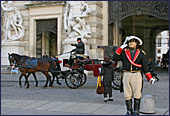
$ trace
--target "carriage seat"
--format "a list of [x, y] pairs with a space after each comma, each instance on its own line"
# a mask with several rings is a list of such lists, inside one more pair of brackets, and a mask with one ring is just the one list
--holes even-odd
[[78, 63], [79, 65], [84, 64], [92, 64], [92, 61], [94, 60], [85, 60], [81, 61], [82, 60], [78, 61]]
[[89, 59], [89, 56], [88, 55], [80, 54], [76, 54], [76, 57], [82, 59], [82, 58], [85, 59]]

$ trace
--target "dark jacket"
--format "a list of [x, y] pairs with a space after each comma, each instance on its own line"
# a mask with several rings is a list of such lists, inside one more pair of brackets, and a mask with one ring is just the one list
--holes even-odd
[[107, 94], [112, 93], [112, 92], [111, 88], [112, 90], [111, 83], [112, 82], [114, 75], [114, 68], [111, 62], [106, 62], [102, 64], [101, 70], [101, 74], [99, 75], [103, 75], [103, 81], [104, 89], [104, 93], [109, 93]]
[[73, 44], [71, 45], [76, 47], [76, 54], [84, 54], [85, 48], [84, 49], [84, 44], [81, 40], [78, 44]]
[[[149, 73], [148, 68], [147, 58], [146, 55], [142, 50], [138, 49], [137, 48], [135, 55], [133, 60], [132, 58], [132, 62], [134, 59], [134, 63], [141, 65], [143, 67], [138, 67], [131, 64], [127, 57], [125, 53], [125, 50], [124, 49], [120, 52], [117, 50], [115, 54], [113, 56], [112, 60], [117, 61], [122, 61], [123, 63], [123, 70], [126, 71], [142, 71], [145, 73], [143, 74]], [[131, 57], [130, 52], [129, 48], [128, 50], [127, 48], [127, 52], [129, 55], [129, 57]], [[118, 49], [120, 49], [119, 47]]]

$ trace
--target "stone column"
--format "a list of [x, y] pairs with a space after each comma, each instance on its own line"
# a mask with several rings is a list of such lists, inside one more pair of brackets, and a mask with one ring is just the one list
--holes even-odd
[[113, 42], [114, 40], [113, 44], [114, 46], [118, 46], [119, 44], [119, 22], [117, 21], [114, 22], [113, 31], [114, 35], [114, 39]]
[[42, 53], [43, 55], [46, 51], [46, 53], [49, 57], [49, 32], [43, 32], [42, 35]]

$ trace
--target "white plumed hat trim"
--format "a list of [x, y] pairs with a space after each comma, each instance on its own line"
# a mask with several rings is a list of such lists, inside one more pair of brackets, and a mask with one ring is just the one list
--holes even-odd
[[133, 39], [135, 39], [139, 41], [139, 45], [142, 45], [143, 44], [142, 40], [138, 37], [134, 36], [127, 36], [124, 42], [125, 45], [128, 41], [129, 41]]

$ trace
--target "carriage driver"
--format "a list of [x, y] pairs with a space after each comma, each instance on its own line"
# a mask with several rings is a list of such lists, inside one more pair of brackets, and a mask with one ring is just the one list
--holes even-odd
[[[143, 72], [145, 75], [145, 76], [151, 84], [153, 84], [155, 80], [152, 76], [150, 72], [148, 72], [148, 68], [146, 55], [144, 51], [138, 48], [141, 44], [142, 46], [142, 40], [139, 38], [135, 36], [130, 36], [126, 37], [124, 44], [119, 47], [116, 51], [116, 52], [113, 56], [113, 60], [115, 61], [119, 61], [121, 60], [123, 64], [123, 71], [124, 69], [123, 75], [121, 79], [124, 92], [125, 99], [127, 110], [126, 116], [127, 115], [139, 115], [140, 102], [142, 86], [143, 82], [142, 75]], [[134, 111], [133, 113], [132, 106], [132, 98], [134, 98]]]
[[[71, 44], [71, 45], [76, 47], [76, 49], [74, 49], [70, 52], [76, 52], [76, 54], [84, 54], [85, 53], [85, 49], [84, 44], [81, 39], [82, 38], [77, 38], [77, 43], [79, 44]], [[65, 65], [69, 67], [72, 66], [73, 62], [74, 62], [72, 57], [70, 56], [68, 63], [68, 64]], [[75, 55], [75, 57], [76, 57], [76, 56]]]

